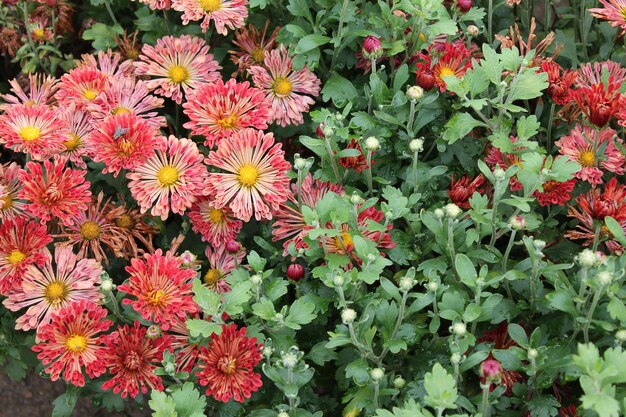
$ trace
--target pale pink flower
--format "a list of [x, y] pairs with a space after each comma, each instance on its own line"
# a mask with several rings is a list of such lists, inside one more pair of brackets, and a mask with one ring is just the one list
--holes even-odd
[[99, 71], [110, 77], [122, 76], [129, 77], [134, 75], [134, 68], [131, 61], [125, 60], [119, 52], [114, 52], [109, 49], [108, 51], [99, 51], [97, 57], [91, 54], [84, 54], [81, 56], [82, 60], [78, 62], [78, 67], [87, 68], [91, 68]]
[[67, 158], [78, 167], [85, 169], [87, 166], [83, 158], [87, 153], [87, 149], [86, 145], [88, 142], [93, 130], [92, 119], [90, 115], [87, 111], [76, 109], [75, 105], [71, 105], [66, 108], [59, 110], [59, 117], [66, 123], [69, 134], [67, 139], [62, 144], [64, 148], [61, 154]]
[[220, 79], [219, 71], [222, 67], [213, 59], [213, 55], [209, 53], [209, 47], [203, 39], [188, 35], [178, 37], [168, 36], [158, 39], [156, 46], [144, 45], [138, 61], [134, 62], [137, 75], [147, 75], [153, 77], [146, 85], [151, 89], [156, 89], [155, 93], [169, 98], [180, 104], [183, 97], [183, 92], [187, 94], [203, 83], [212, 83]]
[[0, 198], [0, 220], [11, 220], [20, 217], [27, 216], [24, 212], [25, 208], [25, 202], [19, 198], [19, 194], [22, 187], [22, 183], [19, 178], [19, 175], [22, 169], [17, 163], [11, 162], [0, 166], [0, 185], [3, 189], [2, 195]]
[[153, 10], [169, 10], [171, 6], [171, 0], [131, 0], [133, 1], [137, 1], [141, 3], [146, 4]]
[[226, 249], [226, 245], [221, 245], [212, 250], [211, 246], [206, 246], [205, 253], [209, 263], [209, 267], [207, 271], [204, 275], [204, 283], [211, 289], [218, 293], [222, 293], [229, 292], [231, 288], [226, 279], [229, 274], [239, 265], [241, 265], [246, 252], [243, 250], [238, 251], [236, 255], [229, 253]]
[[185, 26], [191, 21], [202, 21], [200, 25], [204, 33], [207, 30], [211, 20], [214, 22], [217, 33], [224, 35], [228, 32], [227, 28], [233, 30], [244, 25], [245, 20], [248, 16], [248, 12], [247, 8], [248, 0], [172, 0], [172, 9], [183, 12], [182, 19]]
[[[12, 94], [0, 94], [0, 97], [5, 100], [8, 104], [43, 105], [49, 106], [55, 104], [55, 99], [54, 95], [58, 88], [58, 84], [59, 80], [49, 75], [39, 74], [29, 74], [29, 87], [26, 93], [15, 78], [9, 82]], [[6, 104], [1, 104], [0, 109], [8, 105]]]
[[590, 88], [601, 83], [606, 84], [607, 80], [611, 79], [612, 83], [620, 86], [626, 79], [626, 69], [622, 67], [619, 63], [612, 61], [604, 61], [602, 62], [597, 62], [581, 64], [576, 80], [576, 84], [579, 88], [582, 87]]
[[229, 207], [237, 218], [247, 222], [254, 215], [257, 220], [266, 219], [271, 219], [272, 215], [289, 196], [289, 179], [285, 173], [292, 167], [285, 159], [281, 143], [275, 143], [273, 133], [265, 133], [252, 129], [244, 129], [236, 133], [231, 137], [222, 141], [217, 151], [211, 152], [205, 162], [208, 164], [227, 171], [226, 173], [210, 172], [206, 185], [205, 192], [213, 197], [216, 208]]
[[203, 241], [208, 242], [217, 247], [223, 245], [230, 240], [235, 238], [242, 228], [243, 222], [232, 217], [233, 213], [228, 207], [218, 208], [215, 207], [210, 197], [204, 196], [198, 199], [192, 206], [188, 215], [194, 232], [199, 233]]
[[314, 99], [306, 95], [317, 96], [320, 91], [320, 80], [306, 66], [299, 70], [293, 70], [292, 66], [293, 62], [284, 46], [282, 44], [279, 49], [275, 49], [266, 55], [264, 62], [265, 66], [251, 66], [248, 70], [252, 77], [254, 84], [265, 92], [272, 105], [273, 121], [284, 127], [289, 124], [298, 125], [304, 123], [303, 114], [309, 111], [309, 107], [314, 103]]
[[153, 216], [160, 216], [163, 221], [169, 216], [170, 211], [177, 214], [183, 214], [196, 201], [197, 197], [203, 193], [203, 183], [207, 176], [207, 170], [203, 162], [203, 157], [194, 142], [186, 138], [179, 139], [172, 135], [168, 139], [160, 138], [162, 150], [158, 150], [147, 160], [126, 176], [130, 180], [129, 187], [132, 195], [138, 203], [143, 213], [149, 210]]
[[593, 8], [588, 10], [594, 17], [608, 21], [611, 26], [621, 28], [623, 32], [626, 29], [626, 0], [599, 0], [603, 8]]

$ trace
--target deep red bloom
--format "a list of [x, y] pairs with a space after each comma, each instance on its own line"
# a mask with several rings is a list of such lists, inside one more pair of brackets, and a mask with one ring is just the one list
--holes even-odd
[[454, 175], [452, 176], [450, 189], [447, 192], [451, 201], [460, 207], [466, 209], [470, 209], [469, 200], [475, 192], [482, 193], [484, 189], [480, 188], [484, 181], [484, 176], [481, 174], [473, 179], [469, 176], [463, 176], [455, 181]]
[[[493, 343], [492, 349], [505, 350], [513, 346], [518, 346], [508, 335], [508, 322], [501, 322], [495, 329], [484, 331], [483, 336], [477, 340], [480, 342]], [[512, 389], [514, 383], [523, 379], [523, 375], [517, 371], [511, 371], [502, 367], [500, 376], [502, 385], [506, 386], [506, 392], [503, 394], [509, 396], [513, 394]], [[489, 358], [492, 358], [491, 353], [490, 354]]]
[[235, 254], [239, 252], [241, 248], [241, 244], [235, 240], [233, 239], [232, 239], [227, 242], [225, 247], [227, 252], [232, 253], [230, 254]]
[[451, 43], [447, 42], [439, 45], [433, 44], [429, 48], [427, 53], [420, 53], [418, 56], [420, 61], [416, 63], [416, 73], [418, 80], [418, 85], [427, 90], [430, 89], [425, 86], [419, 84], [420, 77], [423, 72], [431, 72], [435, 79], [435, 83], [442, 92], [446, 91], [446, 85], [444, 77], [449, 76], [460, 78], [464, 75], [467, 70], [472, 68], [471, 56], [472, 54], [471, 50], [467, 49], [464, 44], [459, 42]]
[[375, 36], [370, 35], [365, 38], [363, 42], [362, 52], [365, 56], [369, 56], [375, 58], [382, 54], [382, 44], [379, 38]]
[[564, 182], [558, 182], [551, 179], [542, 185], [543, 192], [535, 191], [534, 195], [541, 206], [556, 205], [562, 206], [571, 199], [571, 194], [576, 184], [576, 180], [572, 179]]
[[[493, 146], [489, 146], [487, 153], [487, 156], [483, 159], [490, 167], [494, 168], [498, 165], [501, 169], [505, 170], [514, 165], [522, 168], [520, 155], [517, 153], [504, 153], [499, 149]], [[523, 187], [520, 181], [518, 180], [516, 175], [509, 178], [510, 191], [520, 191]], [[514, 136], [510, 136], [511, 143], [515, 143], [518, 139]], [[516, 147], [514, 151], [521, 151], [525, 149], [525, 147]]]
[[570, 99], [569, 95], [570, 89], [578, 77], [578, 72], [569, 69], [563, 70], [559, 64], [553, 61], [544, 61], [541, 65], [541, 71], [547, 73], [549, 85], [547, 91], [555, 103], [559, 105], [565, 105]]
[[237, 324], [222, 325], [222, 331], [220, 335], [213, 334], [209, 347], [200, 347], [199, 364], [199, 370], [196, 374], [199, 382], [202, 386], [207, 386], [206, 394], [211, 395], [218, 401], [227, 402], [234, 397], [235, 401], [242, 402], [262, 386], [261, 376], [252, 369], [261, 361], [261, 346], [257, 344], [257, 338], [246, 338], [246, 327], [237, 330]]
[[416, 84], [422, 88], [427, 91], [431, 90], [435, 85], [435, 77], [433, 73], [430, 69], [425, 69], [418, 72], [416, 79]]
[[582, 87], [571, 92], [571, 98], [575, 101], [582, 112], [586, 115], [590, 122], [596, 126], [601, 127], [605, 126], [610, 120], [619, 110], [624, 100], [619, 90], [619, 85], [614, 83], [609, 79], [606, 86], [602, 83], [596, 84], [589, 87]]
[[[358, 143], [356, 139], [351, 139], [350, 143], [346, 147], [346, 149], [357, 149], [360, 153], [360, 155], [356, 156], [345, 157], [339, 158], [339, 164], [344, 167], [349, 169], [353, 169], [359, 173], [368, 168], [367, 161], [359, 143]], [[376, 164], [372, 161], [372, 166]]]
[[303, 266], [299, 264], [290, 264], [287, 269], [287, 276], [289, 279], [297, 282], [303, 278], [305, 273], [305, 270]]
[[463, 13], [467, 13], [471, 8], [473, 4], [472, 0], [458, 0], [457, 3], [458, 9]]

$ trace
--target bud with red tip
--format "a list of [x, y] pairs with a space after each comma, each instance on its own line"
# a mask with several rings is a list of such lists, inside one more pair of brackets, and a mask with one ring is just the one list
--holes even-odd
[[472, 5], [473, 5], [472, 0], [458, 0], [457, 2], [457, 6], [460, 12], [465, 13], [466, 13], [471, 9]]
[[435, 77], [432, 71], [428, 70], [424, 70], [417, 73], [416, 84], [422, 88], [427, 91], [431, 90], [435, 85]]
[[492, 358], [487, 358], [480, 366], [480, 373], [481, 377], [490, 382], [494, 382], [500, 380], [502, 370], [500, 363], [496, 360]]
[[362, 54], [367, 58], [372, 59], [376, 59], [382, 57], [383, 50], [381, 42], [379, 38], [371, 35], [366, 37], [363, 43]]
[[234, 240], [229, 240], [226, 244], [226, 251], [229, 253], [234, 254], [238, 253], [241, 249], [241, 244], [238, 242]]
[[305, 273], [305, 270], [303, 266], [299, 264], [290, 264], [287, 269], [287, 276], [289, 279], [297, 282], [303, 278]]
[[322, 123], [318, 125], [316, 129], [316, 134], [318, 138], [323, 139], [325, 138], [325, 135], [323, 130], [324, 126], [324, 124]]

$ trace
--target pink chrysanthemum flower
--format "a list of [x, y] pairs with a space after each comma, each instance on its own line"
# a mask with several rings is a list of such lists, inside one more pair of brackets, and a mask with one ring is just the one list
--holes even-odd
[[225, 85], [221, 79], [215, 83], [202, 85], [190, 94], [187, 101], [183, 105], [185, 114], [190, 118], [190, 122], [185, 123], [184, 127], [191, 130], [193, 135], [202, 135], [206, 136], [205, 145], [211, 148], [215, 145], [219, 145], [221, 140], [244, 128], [255, 128], [261, 130], [267, 129], [271, 113], [270, 105], [262, 91], [256, 88], [250, 87], [249, 82], [237, 83], [235, 79], [231, 79]]
[[141, 3], [146, 4], [153, 10], [169, 10], [171, 7], [171, 0], [131, 0], [133, 1], [137, 1]]
[[48, 18], [44, 16], [36, 16], [29, 19], [27, 28], [30, 33], [31, 38], [35, 41], [41, 44], [52, 41], [54, 38], [54, 34], [51, 27], [49, 24]]
[[102, 266], [95, 259], [80, 259], [73, 253], [71, 248], [66, 246], [57, 246], [54, 254], [56, 271], [53, 267], [51, 252], [44, 248], [44, 252], [47, 258], [43, 266], [39, 269], [33, 265], [29, 265], [25, 273], [22, 285], [14, 289], [3, 302], [4, 306], [13, 312], [28, 307], [27, 312], [16, 320], [16, 329], [25, 331], [37, 328], [41, 325], [49, 323], [52, 313], [68, 306], [71, 302], [85, 300], [97, 303], [101, 300], [102, 296], [97, 286], [101, 281]]
[[193, 231], [200, 234], [203, 241], [208, 242], [217, 247], [224, 244], [230, 240], [235, 238], [242, 228], [243, 222], [232, 217], [233, 215], [232, 211], [227, 207], [221, 208], [216, 208], [210, 197], [204, 196], [198, 199], [192, 206], [188, 214], [192, 227]]
[[86, 209], [90, 199], [91, 193], [89, 189], [90, 183], [85, 180], [86, 171], [64, 168], [66, 160], [61, 158], [56, 158], [52, 161], [47, 160], [42, 163], [28, 162], [25, 171], [20, 171], [19, 180], [24, 185], [20, 192], [19, 197], [28, 201], [25, 205], [26, 212], [35, 218], [39, 218], [41, 223], [45, 224], [53, 218], [67, 224], [72, 216]]
[[185, 319], [187, 313], [192, 314], [198, 311], [198, 307], [193, 300], [192, 285], [191, 280], [196, 276], [196, 272], [182, 267], [180, 258], [174, 256], [169, 252], [163, 255], [161, 249], [157, 249], [154, 254], [147, 254], [142, 258], [131, 259], [131, 265], [125, 268], [130, 275], [129, 282], [119, 286], [118, 290], [136, 297], [136, 300], [124, 299], [123, 303], [129, 305], [146, 320], [150, 320], [161, 326], [165, 330], [178, 320]]
[[232, 254], [225, 250], [226, 245], [219, 245], [221, 246], [216, 246], [214, 251], [210, 246], [206, 246], [205, 253], [209, 263], [209, 267], [204, 276], [204, 283], [211, 289], [218, 293], [230, 292], [230, 286], [226, 280], [227, 276], [242, 262], [245, 255], [245, 250], [238, 251], [236, 255]]
[[13, 220], [7, 219], [0, 223], [0, 294], [5, 295], [13, 289], [21, 284], [24, 275], [28, 266], [34, 264], [41, 266], [47, 259], [43, 252], [46, 245], [52, 242], [52, 238], [47, 232], [45, 226], [35, 223], [24, 217], [17, 217]]
[[626, 0], [600, 0], [601, 5], [605, 7], [601, 8], [593, 8], [588, 10], [594, 17], [608, 21], [611, 26], [616, 27], [620, 27], [622, 31], [626, 30]]
[[119, 326], [116, 331], [104, 337], [105, 348], [103, 352], [102, 357], [113, 377], [102, 385], [103, 390], [113, 389], [113, 393], [120, 394], [123, 399], [129, 396], [134, 399], [139, 393], [147, 394], [150, 389], [163, 391], [162, 379], [154, 373], [162, 360], [163, 352], [170, 339], [162, 338], [153, 340], [146, 337], [146, 328], [140, 326], [139, 321], [135, 321], [132, 327], [127, 325]]
[[101, 192], [86, 211], [81, 211], [70, 219], [70, 224], [63, 227], [63, 232], [54, 237], [63, 239], [60, 243], [73, 247], [78, 246], [78, 258], [93, 257], [98, 261], [108, 263], [108, 257], [104, 250], [104, 247], [108, 248], [115, 257], [122, 257], [123, 255], [121, 251], [126, 237], [122, 231], [105, 216], [105, 212], [108, 208], [108, 200], [103, 204], [104, 194]]
[[280, 206], [279, 210], [275, 212], [275, 216], [276, 220], [272, 227], [273, 241], [277, 241], [287, 239], [283, 244], [283, 255], [287, 257], [290, 244], [293, 243], [296, 249], [304, 248], [308, 247], [303, 239], [308, 233], [312, 226], [307, 225], [298, 202], [311, 208], [315, 208], [318, 202], [329, 192], [333, 192], [340, 195], [344, 192], [341, 185], [314, 179], [310, 173], [305, 176], [299, 191], [296, 184], [291, 185], [292, 192], [289, 196], [288, 200]]
[[616, 137], [616, 132], [610, 128], [603, 129], [598, 132], [594, 129], [588, 126], [583, 126], [577, 124], [570, 134], [563, 137], [555, 143], [559, 148], [559, 153], [566, 155], [573, 161], [578, 162], [582, 168], [575, 174], [576, 178], [590, 182], [593, 186], [602, 183], [603, 170], [613, 172], [619, 175], [625, 173], [624, 166], [626, 159], [615, 145], [614, 140], [621, 144], [622, 140]]
[[3, 187], [3, 194], [0, 198], [0, 220], [15, 219], [13, 218], [25, 216], [25, 202], [18, 197], [22, 188], [22, 184], [19, 178], [19, 175], [22, 169], [17, 163], [13, 162], [4, 165], [0, 165], [0, 187]]
[[248, 16], [248, 12], [247, 8], [248, 0], [172, 0], [172, 9], [183, 12], [182, 19], [185, 26], [191, 21], [202, 21], [200, 24], [203, 33], [207, 31], [210, 21], [213, 20], [217, 32], [223, 35], [227, 35], [228, 29], [233, 30], [244, 25], [245, 20]]
[[11, 149], [28, 154], [35, 160], [40, 161], [60, 152], [65, 148], [61, 145], [69, 136], [65, 123], [53, 109], [43, 105], [12, 105], [4, 108], [5, 113], [0, 116], [0, 143]]
[[253, 24], [249, 24], [247, 28], [243, 27], [235, 33], [235, 40], [233, 40], [233, 44], [239, 47], [238, 51], [231, 50], [228, 54], [231, 54], [231, 60], [238, 66], [238, 70], [232, 75], [235, 77], [240, 73], [245, 74], [246, 70], [253, 65], [264, 65], [264, 61], [267, 54], [277, 46], [276, 37], [281, 27], [276, 27], [266, 40], [267, 31], [270, 21], [267, 20], [261, 33]]
[[[51, 76], [42, 74], [29, 74], [29, 87], [26, 93], [15, 78], [9, 82], [12, 94], [0, 94], [0, 97], [5, 100], [8, 104], [41, 105], [50, 106], [55, 104], [55, 94], [58, 88], [58, 84], [59, 80]], [[7, 104], [3, 104], [0, 108], [7, 106]]]
[[277, 49], [271, 51], [266, 57], [264, 62], [265, 66], [252, 66], [248, 70], [252, 77], [254, 84], [266, 92], [268, 100], [272, 103], [273, 121], [284, 127], [289, 124], [298, 125], [304, 123], [303, 114], [309, 111], [310, 105], [314, 104], [314, 100], [306, 95], [319, 96], [321, 81], [306, 66], [299, 70], [292, 70], [292, 60], [283, 44]]
[[163, 221], [169, 216], [170, 211], [177, 214], [183, 214], [196, 201], [197, 197], [203, 193], [203, 183], [207, 176], [207, 170], [203, 162], [203, 157], [194, 142], [186, 138], [179, 139], [172, 135], [167, 139], [161, 138], [163, 151], [159, 150], [143, 164], [135, 168], [133, 172], [126, 174], [130, 181], [129, 186], [131, 193], [141, 208], [142, 213], [148, 211], [154, 216], [160, 216]]
[[180, 37], [166, 36], [157, 40], [157, 46], [144, 45], [138, 61], [134, 62], [137, 75], [146, 75], [155, 77], [146, 84], [151, 89], [156, 89], [155, 93], [169, 98], [180, 104], [183, 97], [183, 91], [186, 95], [192, 90], [199, 87], [202, 83], [212, 83], [221, 78], [219, 72], [221, 66], [213, 59], [213, 55], [209, 53], [209, 47], [203, 39], [188, 35], [184, 35]]
[[257, 338], [247, 338], [245, 326], [238, 330], [236, 324], [222, 325], [222, 331], [220, 335], [213, 334], [209, 347], [200, 347], [199, 368], [196, 375], [201, 386], [207, 386], [206, 394], [213, 396], [217, 401], [228, 402], [232, 397], [238, 402], [242, 402], [262, 386], [261, 375], [254, 372], [254, 368], [261, 360], [261, 345], [257, 344]]
[[101, 120], [109, 116], [113, 115], [129, 113], [146, 120], [149, 124], [155, 128], [166, 126], [166, 121], [163, 116], [159, 116], [156, 110], [163, 107], [164, 99], [149, 94], [149, 89], [144, 81], [138, 80], [128, 77], [120, 77], [112, 77], [110, 84], [107, 87], [94, 101], [88, 108], [93, 118], [97, 120]]
[[104, 90], [108, 84], [108, 76], [104, 73], [96, 69], [87, 66], [74, 69], [62, 76], [56, 96], [60, 105], [67, 106], [74, 104], [78, 108], [82, 108], [93, 102]]
[[37, 356], [44, 366], [50, 365], [44, 371], [50, 375], [52, 381], [56, 381], [63, 372], [63, 378], [70, 384], [81, 387], [85, 385], [84, 369], [86, 374], [91, 378], [96, 378], [106, 372], [106, 362], [102, 359], [103, 347], [103, 336], [99, 333], [106, 332], [114, 323], [110, 320], [106, 320], [109, 311], [92, 302], [81, 300], [53, 313], [50, 322], [39, 327], [37, 335], [41, 343], [33, 346], [32, 351], [39, 352]]
[[78, 68], [91, 68], [99, 71], [111, 78], [119, 76], [130, 77], [134, 75], [134, 68], [131, 61], [125, 60], [119, 52], [109, 51], [99, 51], [97, 57], [91, 54], [84, 54], [81, 56], [82, 60], [78, 62]]
[[103, 162], [105, 166], [102, 173], [112, 173], [116, 177], [122, 169], [132, 170], [142, 164], [154, 154], [155, 147], [161, 146], [161, 142], [157, 138], [158, 131], [145, 120], [133, 115], [121, 113], [104, 119], [98, 126], [98, 130], [91, 135], [88, 145], [88, 151], [96, 162]]
[[612, 61], [602, 61], [604, 62], [585, 63], [580, 65], [580, 67], [576, 81], [576, 85], [580, 88], [591, 88], [595, 85], [598, 85], [611, 79], [611, 83], [616, 84], [619, 86], [626, 80], [626, 69], [622, 67], [619, 63]]
[[278, 210], [280, 204], [288, 198], [289, 192], [289, 179], [285, 174], [292, 166], [284, 159], [284, 152], [280, 143], [275, 144], [273, 133], [265, 133], [252, 129], [245, 129], [235, 133], [230, 139], [222, 141], [217, 151], [211, 152], [205, 162], [211, 165], [229, 172], [225, 173], [209, 173], [205, 192], [214, 198], [214, 202], [217, 208], [229, 207], [238, 219], [248, 222], [253, 214], [257, 220], [272, 218], [272, 212]]
[[83, 158], [87, 152], [86, 143], [88, 142], [93, 129], [92, 120], [90, 114], [85, 111], [76, 109], [75, 105], [71, 105], [60, 111], [59, 117], [65, 122], [69, 133], [68, 138], [62, 144], [64, 149], [61, 153], [62, 156], [66, 157], [76, 166], [83, 169], [88, 168]]

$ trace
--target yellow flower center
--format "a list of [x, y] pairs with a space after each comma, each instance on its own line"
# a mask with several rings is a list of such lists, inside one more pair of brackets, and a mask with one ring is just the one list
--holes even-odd
[[292, 90], [292, 84], [288, 79], [281, 77], [274, 79], [273, 86], [273, 90], [276, 95], [281, 96], [285, 96], [290, 94]]
[[178, 181], [179, 177], [179, 171], [175, 167], [167, 165], [161, 168], [157, 173], [157, 179], [159, 183], [160, 183], [162, 187], [166, 187], [170, 186], [174, 184]]
[[129, 109], [125, 107], [122, 106], [114, 108], [111, 112], [111, 114], [115, 115], [122, 114], [127, 114], [131, 112], [130, 109]]
[[253, 49], [250, 54], [254, 62], [260, 64], [264, 62], [265, 56], [265, 50], [259, 47], [254, 49]]
[[67, 296], [68, 290], [65, 284], [59, 281], [53, 281], [47, 285], [44, 291], [44, 296], [49, 304], [58, 304], [65, 300]]
[[446, 76], [455, 76], [455, 71], [448, 67], [442, 67], [440, 70], [440, 78], [442, 78], [442, 79]]
[[96, 90], [92, 89], [86, 89], [83, 93], [83, 97], [87, 99], [88, 100], [93, 100], [97, 97], [98, 93]]
[[19, 136], [25, 141], [33, 141], [39, 139], [41, 135], [41, 133], [40, 129], [34, 126], [24, 126], [19, 132]]
[[232, 115], [230, 116], [225, 116], [217, 120], [217, 123], [221, 128], [226, 129], [231, 129], [237, 125], [238, 121], [238, 117], [236, 115]]
[[86, 349], [87, 345], [87, 337], [80, 335], [72, 335], [65, 341], [65, 346], [67, 350], [74, 353], [78, 353], [82, 352]]
[[134, 143], [126, 139], [123, 138], [119, 140], [120, 155], [125, 156], [131, 156], [134, 150]]
[[238, 180], [241, 185], [245, 187], [253, 187], [257, 182], [260, 173], [256, 167], [250, 164], [244, 164], [240, 169], [238, 173]]
[[70, 133], [70, 139], [64, 142], [63, 145], [65, 146], [66, 150], [70, 152], [76, 149], [80, 146], [81, 142], [79, 136], [74, 133]]
[[24, 253], [18, 250], [12, 250], [7, 259], [9, 263], [9, 264], [14, 265], [19, 263], [23, 261], [26, 256]]
[[[344, 248], [349, 251], [353, 248], [354, 244], [352, 239], [350, 235], [346, 232], [342, 232], [340, 235], [335, 238], [335, 243], [336, 247], [341, 249], [343, 250]], [[342, 245], [343, 242], [343, 247]]]
[[100, 226], [96, 222], [92, 221], [87, 221], [81, 225], [80, 232], [81, 236], [86, 240], [93, 240], [97, 239], [100, 235], [102, 230]]
[[221, 272], [219, 270], [215, 269], [209, 269], [205, 275], [204, 278], [205, 283], [209, 286], [212, 286], [216, 284], [219, 280], [221, 276]]
[[38, 39], [42, 40], [45, 39], [45, 32], [43, 28], [36, 28], [32, 30], [32, 33], [35, 38]]
[[133, 223], [132, 217], [126, 214], [125, 214], [120, 216], [120, 217], [116, 219], [116, 225], [119, 227], [126, 229], [132, 229]]
[[222, 5], [222, 1], [220, 0], [199, 0], [200, 5], [204, 11], [209, 13], [217, 11], [221, 9]]
[[586, 150], [582, 152], [581, 153], [578, 159], [579, 163], [584, 167], [594, 167], [595, 165], [595, 156], [592, 150]]
[[139, 52], [136, 48], [132, 48], [126, 51], [126, 57], [131, 60], [136, 60], [139, 56]]
[[169, 77], [174, 84], [181, 84], [185, 82], [189, 79], [189, 74], [188, 69], [184, 67], [179, 65], [175, 65], [170, 68], [168, 73]]
[[223, 221], [224, 215], [223, 211], [218, 209], [212, 208], [209, 212], [208, 216], [211, 222], [212, 223], [216, 224], [224, 222]]
[[3, 197], [0, 197], [0, 210], [5, 210], [11, 208], [13, 205], [13, 199], [11, 195], [7, 195]]
[[220, 371], [228, 375], [230, 375], [234, 374], [237, 370], [237, 362], [235, 358], [229, 356], [225, 356], [218, 359], [218, 361], [217, 366]]
[[165, 303], [167, 299], [167, 293], [159, 289], [160, 290], [154, 290], [149, 293], [148, 299], [148, 303], [153, 305], [154, 306], [158, 307], [162, 307]]

